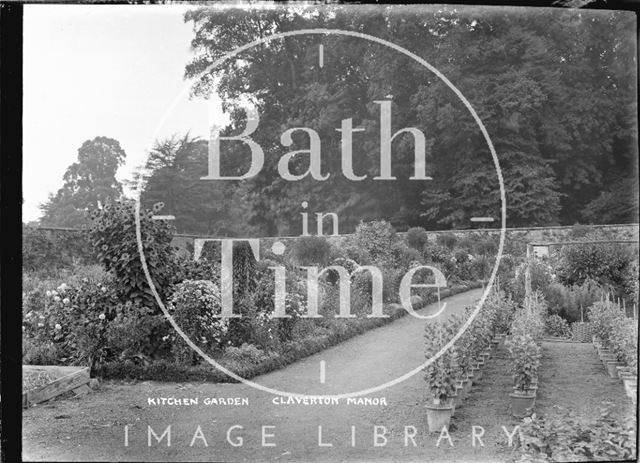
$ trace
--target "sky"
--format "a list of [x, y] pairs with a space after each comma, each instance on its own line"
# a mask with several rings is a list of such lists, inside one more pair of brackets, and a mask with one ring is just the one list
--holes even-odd
[[[77, 151], [84, 141], [103, 136], [117, 139], [127, 155], [126, 164], [118, 170], [117, 179], [130, 178], [134, 169], [145, 162], [147, 151], [155, 138], [164, 138], [188, 132], [207, 138], [210, 126], [225, 120], [217, 97], [209, 101], [188, 99], [189, 82], [184, 79], [184, 67], [193, 55], [189, 44], [193, 36], [192, 23], [183, 23], [183, 13], [190, 7], [183, 5], [130, 6], [126, 5], [26, 5], [24, 10], [23, 143], [23, 222], [36, 221], [41, 214], [39, 205], [62, 186], [64, 173], [69, 165], [77, 160]], [[177, 99], [177, 105], [168, 110]]]

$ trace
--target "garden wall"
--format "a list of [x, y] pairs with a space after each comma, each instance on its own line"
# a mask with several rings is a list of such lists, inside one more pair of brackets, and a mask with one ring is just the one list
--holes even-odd
[[[505, 235], [505, 244], [512, 242], [522, 243], [522, 252], [524, 252], [526, 243], [541, 241], [559, 241], [573, 239], [595, 231], [604, 231], [613, 239], [620, 239], [639, 240], [639, 224], [618, 224], [614, 225], [587, 225], [519, 228], [507, 228]], [[500, 229], [485, 229], [453, 230], [426, 231], [430, 241], [435, 242], [438, 236], [444, 234], [454, 234], [458, 239], [479, 234], [493, 236], [498, 240], [500, 235]], [[205, 237], [193, 235], [175, 235], [173, 245], [186, 250], [192, 250], [194, 239]], [[275, 241], [281, 241], [287, 246], [299, 237], [266, 237], [260, 239], [262, 249], [268, 249]], [[347, 234], [326, 237], [333, 244], [339, 245], [351, 235]], [[398, 235], [403, 237], [407, 232], [398, 232]]]
[[[506, 244], [518, 242], [524, 253], [524, 247], [527, 243], [537, 241], [560, 241], [575, 238], [596, 230], [606, 232], [611, 238], [637, 240], [639, 236], [639, 224], [618, 224], [616, 225], [585, 225], [544, 227], [510, 228], [506, 229]], [[454, 234], [459, 240], [466, 236], [478, 234], [494, 236], [497, 241], [501, 229], [470, 229], [468, 230], [453, 230], [427, 231], [430, 241], [435, 241], [438, 235], [447, 234]], [[193, 243], [196, 238], [207, 238], [199, 235], [176, 234], [173, 239], [172, 245], [189, 253], [193, 253]], [[40, 227], [36, 229], [43, 232], [49, 237], [58, 237], [76, 235], [80, 230], [48, 227]], [[280, 241], [287, 245], [299, 237], [267, 237], [260, 239], [262, 249], [268, 249], [276, 241]], [[351, 235], [339, 235], [337, 236], [328, 236], [330, 243], [339, 244]], [[72, 240], [63, 240], [74, 242], [74, 249], [69, 251], [73, 253], [77, 252], [78, 241]], [[398, 235], [404, 236], [406, 232], [399, 232]]]

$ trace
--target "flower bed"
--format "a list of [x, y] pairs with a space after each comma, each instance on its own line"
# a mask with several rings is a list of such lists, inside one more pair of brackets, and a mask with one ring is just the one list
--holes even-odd
[[[406, 316], [407, 312], [399, 307], [395, 307], [388, 318], [370, 318], [361, 320], [357, 323], [348, 324], [346, 329], [342, 331], [320, 336], [311, 336], [301, 340], [288, 342], [283, 347], [281, 352], [263, 353], [263, 358], [256, 362], [255, 356], [239, 355], [231, 357], [223, 355], [218, 361], [226, 368], [247, 379], [276, 370], [303, 358], [314, 354], [365, 332], [385, 325], [399, 318]], [[104, 379], [129, 379], [167, 381], [203, 381], [224, 383], [237, 381], [207, 364], [193, 365], [186, 365], [172, 361], [162, 360], [146, 364], [129, 361], [123, 362], [119, 361], [105, 363], [96, 369], [96, 375]], [[441, 291], [441, 298], [447, 297], [476, 288], [480, 288], [481, 283], [471, 283], [464, 286], [457, 286]], [[423, 300], [422, 305], [437, 302], [437, 296], [433, 294]]]

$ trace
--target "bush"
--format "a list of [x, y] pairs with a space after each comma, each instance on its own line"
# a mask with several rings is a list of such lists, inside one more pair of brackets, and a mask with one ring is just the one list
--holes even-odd
[[317, 236], [302, 236], [295, 241], [293, 252], [296, 260], [303, 265], [315, 265], [323, 268], [329, 262], [332, 249], [331, 245], [325, 237]]
[[[102, 208], [90, 212], [91, 223], [88, 233], [92, 245], [97, 251], [97, 257], [107, 271], [113, 272], [115, 278], [114, 283], [117, 294], [121, 300], [125, 301], [130, 299], [145, 306], [154, 307], [159, 311], [143, 270], [135, 230], [135, 202], [128, 200], [109, 202]], [[162, 202], [154, 205], [154, 211], [141, 211], [140, 218], [142, 245], [147, 267], [157, 290], [163, 296], [169, 287], [173, 277], [170, 263], [173, 251], [171, 246], [172, 230], [166, 221], [156, 221], [151, 218], [163, 207]]]
[[225, 349], [223, 360], [228, 359], [234, 362], [247, 362], [253, 364], [258, 364], [267, 358], [267, 355], [262, 350], [251, 344], [244, 343], [239, 347], [230, 346]]
[[368, 254], [374, 262], [388, 260], [390, 255], [392, 246], [397, 240], [395, 229], [386, 221], [381, 220], [369, 222], [360, 222], [356, 229], [355, 233], [352, 238], [354, 243]]
[[639, 271], [638, 260], [634, 260], [631, 264], [627, 266], [623, 276], [623, 281], [622, 285], [625, 296], [629, 299], [632, 304], [638, 304], [639, 290]]
[[412, 266], [421, 263], [423, 259], [421, 253], [415, 249], [409, 247], [402, 242], [394, 242], [391, 248], [389, 255], [386, 260], [380, 262], [383, 266], [391, 268], [407, 270]]
[[172, 278], [172, 283], [176, 284], [186, 280], [209, 280], [219, 285], [220, 277], [220, 266], [219, 261], [212, 261], [206, 258], [202, 257], [196, 262], [192, 256], [188, 256], [182, 253], [176, 253], [172, 255], [170, 262]]
[[108, 322], [115, 317], [114, 308], [118, 302], [112, 290], [113, 280], [109, 274], [100, 279], [86, 277], [71, 284], [63, 283], [54, 290], [48, 290], [45, 295], [44, 307], [40, 311], [32, 310], [26, 313], [23, 318], [23, 336], [40, 346], [49, 346], [54, 345], [57, 357], [54, 364], [87, 364], [92, 367], [105, 360], [108, 354], [106, 336]]
[[545, 322], [546, 331], [549, 335], [559, 337], [566, 338], [570, 338], [572, 334], [571, 329], [567, 321], [563, 318], [556, 314], [553, 314], [546, 317]]
[[613, 332], [613, 326], [619, 320], [624, 320], [624, 315], [617, 305], [608, 300], [605, 300], [594, 303], [588, 310], [588, 316], [591, 323], [594, 335], [599, 338], [602, 344], [606, 348], [611, 347]]
[[454, 248], [457, 242], [457, 238], [455, 234], [451, 233], [439, 233], [437, 236], [436, 241], [438, 245], [446, 247], [450, 249]]
[[539, 418], [527, 421], [522, 426], [522, 446], [526, 453], [517, 462], [578, 461], [636, 461], [636, 441], [634, 420], [626, 420], [622, 423], [620, 418], [607, 409], [601, 409], [598, 418], [593, 420], [585, 421], [583, 417], [578, 417], [569, 412], [555, 417], [551, 419]]
[[[175, 322], [192, 341], [206, 353], [212, 354], [218, 351], [226, 342], [226, 335], [229, 328], [229, 320], [217, 317], [222, 309], [221, 302], [220, 288], [210, 281], [186, 280], [176, 286], [167, 308], [173, 317]], [[189, 363], [193, 362], [195, 353], [177, 333], [172, 333], [169, 338], [172, 342], [172, 350], [177, 360]]]
[[520, 302], [525, 298], [526, 290], [525, 286], [526, 280], [526, 272], [527, 266], [529, 266], [531, 286], [531, 292], [540, 291], [544, 294], [548, 286], [552, 283], [553, 279], [552, 269], [548, 262], [535, 258], [531, 258], [526, 261], [516, 268], [515, 277], [509, 288], [513, 298]]
[[[558, 269], [558, 276], [561, 282], [567, 285], [581, 284], [588, 279], [594, 280], [600, 284], [621, 291], [625, 284], [625, 274], [632, 263], [634, 254], [627, 245], [608, 243], [606, 244], [589, 244], [569, 246], [564, 247], [561, 252], [561, 260]], [[584, 238], [591, 239], [600, 239], [599, 235], [588, 235]]]
[[165, 318], [163, 314], [155, 314], [153, 309], [136, 302], [119, 303], [115, 308], [115, 316], [108, 324], [106, 335], [106, 343], [111, 353], [121, 361], [127, 359], [142, 359], [149, 360], [168, 355], [171, 350], [171, 344], [167, 341], [174, 333], [173, 328]]
[[22, 260], [23, 269], [28, 270], [50, 271], [61, 268], [68, 268], [74, 265], [86, 265], [96, 262], [92, 247], [82, 232], [65, 230], [57, 231], [45, 230], [23, 225], [22, 230]]
[[548, 302], [550, 313], [558, 315], [570, 323], [586, 319], [586, 309], [601, 298], [604, 290], [596, 283], [592, 280], [586, 280], [583, 284], [567, 287], [559, 283], [553, 283], [548, 286], [544, 292], [545, 298]]
[[473, 248], [475, 254], [481, 256], [496, 256], [498, 249], [498, 241], [490, 237], [486, 237], [478, 240]]
[[421, 227], [412, 227], [407, 231], [406, 236], [406, 242], [408, 246], [421, 252], [423, 248], [428, 242], [428, 235], [425, 229]]

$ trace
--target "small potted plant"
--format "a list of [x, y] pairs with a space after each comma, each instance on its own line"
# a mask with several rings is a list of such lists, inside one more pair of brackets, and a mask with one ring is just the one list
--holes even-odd
[[[428, 390], [432, 401], [426, 405], [428, 427], [430, 432], [441, 432], [444, 427], [448, 427], [455, 408], [453, 401], [456, 391], [455, 375], [459, 367], [455, 365], [454, 353], [447, 351], [425, 368], [424, 378], [427, 383]], [[428, 323], [425, 327], [426, 357], [430, 358], [437, 354], [448, 341], [451, 335], [452, 327], [447, 323]]]
[[430, 432], [441, 432], [444, 427], [448, 428], [455, 406], [453, 402], [453, 398], [456, 391], [451, 369], [449, 363], [448, 355], [446, 353], [426, 368], [425, 377], [432, 400], [432, 402], [426, 405], [428, 427]]
[[519, 334], [506, 341], [506, 345], [508, 349], [513, 363], [512, 366], [515, 378], [515, 385], [514, 390], [510, 395], [512, 407], [512, 414], [519, 419], [528, 416], [532, 413], [535, 401], [537, 388], [532, 387], [534, 379], [537, 375], [540, 359], [540, 349], [532, 337], [525, 334]]

